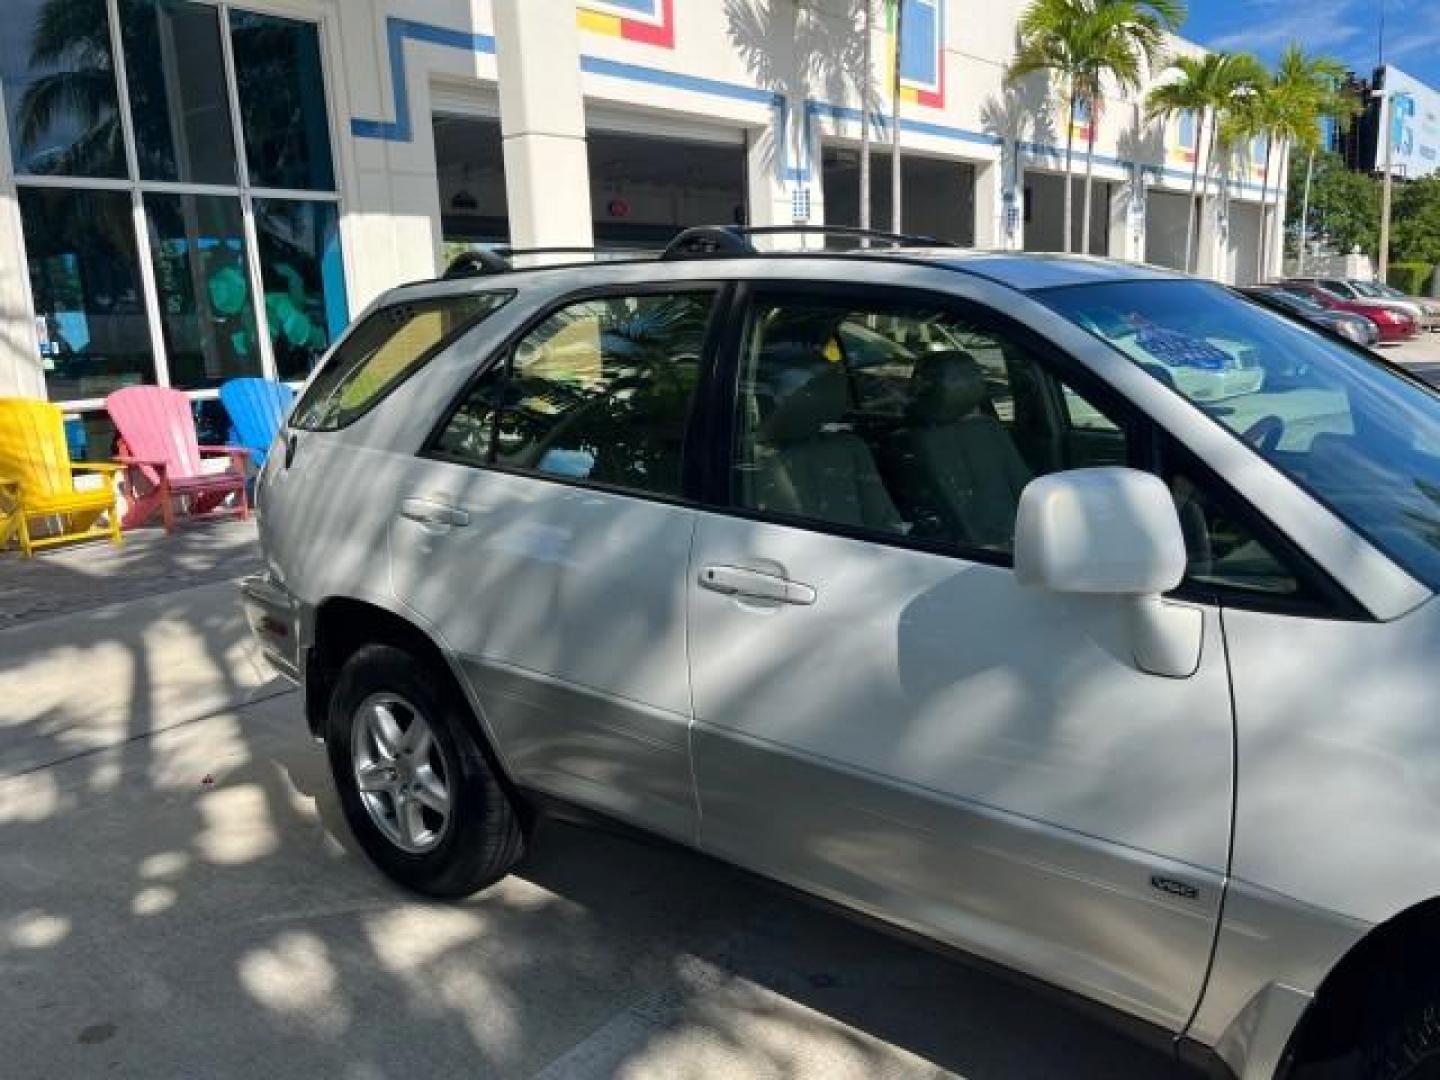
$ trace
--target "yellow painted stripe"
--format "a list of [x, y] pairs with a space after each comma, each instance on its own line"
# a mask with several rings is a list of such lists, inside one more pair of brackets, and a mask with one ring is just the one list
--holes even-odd
[[582, 31], [597, 33], [618, 37], [622, 35], [621, 18], [612, 14], [597, 12], [584, 9], [577, 9], [577, 24]]
[[919, 91], [912, 87], [902, 85], [901, 92], [901, 97], [902, 101], [910, 103], [918, 103], [919, 99]]

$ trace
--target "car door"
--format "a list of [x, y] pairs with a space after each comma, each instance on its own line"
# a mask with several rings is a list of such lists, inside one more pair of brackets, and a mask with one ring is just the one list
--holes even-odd
[[[689, 573], [689, 634], [695, 717], [692, 745], [706, 850], [1083, 993], [1177, 1031], [1183, 1027], [1202, 989], [1227, 865], [1232, 785], [1232, 717], [1218, 612], [1203, 603], [1203, 656], [1190, 678], [1162, 678], [1136, 668], [1119, 605], [1106, 597], [1066, 598], [1018, 586], [1009, 566], [1014, 514], [1021, 488], [1036, 474], [1137, 457], [1135, 422], [1077, 371], [1059, 379], [1053, 361], [1029, 336], [995, 314], [922, 295], [812, 287], [755, 292], [733, 359], [738, 387], [732, 436], [719, 442], [730, 468], [725, 507], [699, 514]], [[854, 372], [846, 345], [857, 327], [903, 342], [908, 355]]]
[[467, 672], [505, 765], [517, 781], [686, 841], [694, 839], [695, 809], [688, 748], [690, 710], [683, 594], [695, 514], [684, 498], [686, 433], [716, 290], [696, 289], [589, 296], [564, 303], [532, 325], [466, 392], [411, 468], [391, 528], [392, 585], [398, 598], [433, 625]]

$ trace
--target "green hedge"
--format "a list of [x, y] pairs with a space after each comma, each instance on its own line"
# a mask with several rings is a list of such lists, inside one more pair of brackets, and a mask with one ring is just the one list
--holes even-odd
[[1435, 264], [1424, 262], [1400, 262], [1391, 264], [1388, 268], [1388, 283], [1409, 295], [1428, 295], [1430, 282], [1436, 268]]

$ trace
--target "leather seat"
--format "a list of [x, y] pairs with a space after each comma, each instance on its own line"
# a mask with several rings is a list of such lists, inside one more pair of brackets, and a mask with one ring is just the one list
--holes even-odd
[[889, 531], [902, 531], [902, 519], [886, 489], [869, 444], [842, 424], [849, 407], [849, 390], [844, 372], [834, 364], [820, 363], [801, 384], [778, 400], [759, 428], [752, 497], [755, 508], [840, 524]]
[[924, 355], [911, 376], [911, 394], [906, 426], [898, 435], [899, 458], [895, 472], [904, 485], [903, 501], [923, 509], [917, 514], [926, 524], [925, 532], [979, 546], [1008, 548], [1011, 544], [1020, 493], [1033, 476], [1006, 429], [992, 413], [983, 372], [976, 360], [964, 351], [951, 350]]

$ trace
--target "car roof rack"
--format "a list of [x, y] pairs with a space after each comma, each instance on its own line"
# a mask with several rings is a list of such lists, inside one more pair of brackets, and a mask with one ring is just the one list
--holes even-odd
[[617, 246], [561, 246], [517, 248], [506, 245], [497, 245], [493, 247], [472, 249], [461, 253], [449, 264], [441, 278], [446, 280], [511, 272], [515, 267], [512, 261], [518, 257], [545, 255], [616, 255], [632, 258], [655, 258], [655, 250]]
[[711, 226], [686, 229], [674, 238], [659, 257], [663, 261], [702, 257], [749, 256], [764, 254], [751, 243], [751, 237], [788, 235], [807, 236], [834, 236], [861, 241], [878, 241], [890, 247], [952, 247], [954, 243], [934, 237], [844, 226], [779, 225], [775, 226]]

